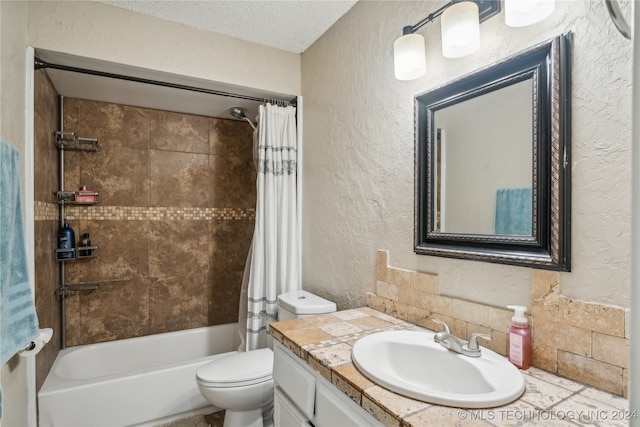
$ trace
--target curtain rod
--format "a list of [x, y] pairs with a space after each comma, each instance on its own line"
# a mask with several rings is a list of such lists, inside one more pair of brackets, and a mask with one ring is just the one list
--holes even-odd
[[36, 57], [34, 60], [34, 69], [37, 70], [47, 68], [105, 77], [140, 83], [149, 84], [165, 87], [215, 95], [253, 101], [280, 105], [285, 106], [292, 105], [296, 106], [296, 98], [291, 101], [275, 98], [262, 98], [203, 88], [148, 79], [87, 69], [50, 63], [43, 61]]

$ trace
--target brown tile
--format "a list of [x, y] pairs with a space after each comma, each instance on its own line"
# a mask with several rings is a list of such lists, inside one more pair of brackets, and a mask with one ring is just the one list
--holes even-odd
[[315, 370], [319, 372], [323, 377], [329, 381], [331, 381], [331, 370], [325, 366], [320, 362], [316, 359], [311, 356], [307, 358], [307, 362], [310, 367]]
[[566, 377], [618, 395], [623, 394], [623, 369], [619, 367], [601, 362], [593, 359], [577, 355], [563, 351], [558, 351], [558, 374]]
[[65, 131], [74, 131], [78, 137], [98, 138], [102, 147], [126, 147], [147, 150], [149, 146], [149, 110], [142, 108], [94, 101], [65, 98]]
[[281, 332], [285, 332], [300, 329], [304, 329], [312, 327], [312, 324], [308, 323], [305, 319], [290, 319], [289, 320], [276, 322], [270, 324], [271, 327]]
[[380, 386], [373, 386], [363, 390], [363, 402], [365, 396], [376, 404], [380, 406], [384, 411], [392, 414], [396, 414], [400, 417], [404, 417], [410, 414], [426, 408], [430, 406], [428, 403], [423, 402], [396, 394]]
[[203, 277], [194, 273], [172, 276], [165, 276], [158, 278], [152, 278], [149, 290], [149, 333], [160, 333], [188, 329], [207, 325], [207, 300], [204, 295], [206, 283]]
[[207, 221], [200, 220], [192, 221], [149, 221], [150, 230], [149, 241], [149, 273], [151, 277], [160, 279], [186, 277], [200, 277], [201, 281], [208, 276], [209, 262], [208, 252], [209, 246], [209, 240], [208, 235], [205, 231], [208, 227]]
[[150, 148], [153, 150], [161, 150], [190, 153], [196, 153], [209, 154], [209, 118], [201, 116], [156, 110], [149, 110], [150, 128]]
[[331, 324], [338, 323], [342, 322], [344, 320], [331, 315], [326, 314], [324, 315], [318, 315], [305, 318], [304, 321], [314, 326], [319, 327]]
[[362, 401], [362, 392], [357, 388], [353, 386], [350, 382], [346, 380], [342, 376], [334, 374], [333, 372], [331, 380], [332, 384], [355, 402], [360, 405]]
[[101, 281], [99, 290], [91, 291], [82, 291], [80, 296], [81, 312], [81, 321], [82, 335], [80, 344], [84, 344], [136, 337], [149, 334], [149, 281], [140, 276], [133, 276], [127, 280], [112, 282]]
[[150, 195], [149, 202], [151, 206], [198, 207], [209, 207], [211, 198], [211, 187], [208, 155], [201, 154], [184, 153], [150, 150]]
[[241, 121], [216, 118], [209, 118], [209, 127], [210, 153], [222, 156], [229, 156], [240, 157], [253, 162], [253, 131], [248, 123]]
[[256, 206], [256, 173], [255, 166], [252, 160], [236, 156], [223, 156], [215, 154], [209, 156], [209, 176], [207, 184], [210, 188], [216, 189], [212, 192], [209, 206], [216, 208], [235, 208], [239, 207], [252, 208]]
[[207, 222], [209, 226], [204, 226], [203, 231], [208, 229], [209, 245], [209, 263], [213, 271], [244, 270], [247, 259], [249, 249], [253, 238], [254, 228], [254, 221], [249, 219], [241, 220], [226, 220], [214, 219]]
[[76, 191], [81, 185], [86, 186], [88, 190], [99, 192], [98, 200], [99, 204], [107, 206], [147, 206], [149, 202], [149, 151], [126, 147], [105, 146], [95, 153], [80, 153], [80, 170], [79, 179], [67, 181], [67, 191]]
[[385, 426], [388, 427], [399, 427], [402, 421], [388, 411], [383, 408], [380, 404], [367, 396], [363, 395], [362, 398], [362, 407]]

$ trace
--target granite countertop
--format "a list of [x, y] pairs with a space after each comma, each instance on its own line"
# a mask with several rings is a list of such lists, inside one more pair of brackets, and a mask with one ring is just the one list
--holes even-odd
[[380, 421], [387, 426], [417, 427], [450, 425], [499, 426], [572, 426], [577, 425], [628, 426], [630, 417], [627, 399], [563, 378], [533, 367], [522, 372], [527, 389], [521, 398], [505, 406], [488, 409], [461, 409], [429, 404], [399, 395], [373, 383], [361, 374], [351, 361], [351, 347], [358, 339], [372, 333], [393, 330], [427, 330], [367, 307], [321, 315], [272, 323], [270, 327], [272, 336]]

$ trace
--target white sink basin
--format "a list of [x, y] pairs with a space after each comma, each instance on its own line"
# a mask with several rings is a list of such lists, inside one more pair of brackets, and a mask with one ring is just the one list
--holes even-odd
[[487, 408], [499, 406], [512, 402], [523, 394], [525, 386], [521, 372], [504, 357], [483, 347], [481, 357], [470, 357], [450, 351], [434, 341], [434, 333], [415, 331], [387, 331], [373, 334], [359, 339], [353, 347], [352, 358], [354, 363], [361, 372], [372, 381], [390, 390], [402, 395], [430, 403], [461, 408]]

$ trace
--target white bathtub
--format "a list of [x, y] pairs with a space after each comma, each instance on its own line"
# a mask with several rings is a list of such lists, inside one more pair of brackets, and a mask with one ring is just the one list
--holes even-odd
[[73, 347], [60, 351], [38, 395], [39, 427], [142, 426], [151, 426], [200, 413], [210, 413], [217, 410], [203, 398], [197, 386], [195, 375], [199, 367], [222, 355], [237, 350], [239, 343], [237, 324], [233, 323], [96, 344]]

